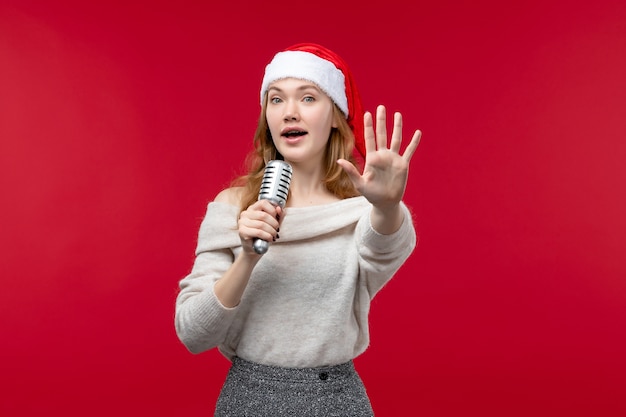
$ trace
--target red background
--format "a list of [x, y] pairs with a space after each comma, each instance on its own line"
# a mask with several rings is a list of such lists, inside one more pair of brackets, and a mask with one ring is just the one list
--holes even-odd
[[1, 415], [34, 416], [53, 411], [65, 416], [210, 416], [229, 363], [215, 351], [196, 356], [187, 352], [174, 335], [173, 312], [177, 283], [191, 268], [198, 228], [207, 203], [234, 175], [250, 145], [259, 109], [258, 92], [264, 66], [275, 52], [293, 43], [312, 40], [334, 49], [350, 63], [369, 111], [380, 103], [404, 113], [407, 140], [414, 129], [424, 130], [422, 142], [413, 160], [406, 202], [413, 208], [421, 241], [414, 255], [374, 301], [371, 316], [372, 347], [356, 360], [378, 416], [626, 416], [626, 184], [626, 3], [622, 1], [568, 2], [532, 1], [519, 4], [497, 1], [392, 1], [369, 5], [322, 0], [314, 2], [205, 2], [37, 1], [21, 0], [0, 5], [0, 235]]

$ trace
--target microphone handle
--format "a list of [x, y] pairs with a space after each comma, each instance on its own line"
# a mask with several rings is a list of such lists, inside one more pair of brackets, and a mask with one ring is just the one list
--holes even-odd
[[[266, 253], [269, 247], [269, 243], [266, 241], [259, 238], [254, 238], [253, 243], [253, 248], [254, 250], [257, 254], [262, 255]], [[277, 206], [281, 206], [281, 209], [282, 208], [281, 204], [276, 203], [273, 199], [269, 199], [272, 205]]]
[[[266, 253], [269, 247], [269, 243], [266, 241], [259, 238], [253, 238], [253, 249], [257, 254], [262, 255]], [[284, 203], [279, 199], [274, 197], [268, 199], [273, 206], [279, 206], [283, 209]]]
[[253, 242], [253, 248], [256, 253], [260, 255], [262, 255], [266, 253], [269, 247], [269, 243], [267, 241], [257, 238], [255, 238]]

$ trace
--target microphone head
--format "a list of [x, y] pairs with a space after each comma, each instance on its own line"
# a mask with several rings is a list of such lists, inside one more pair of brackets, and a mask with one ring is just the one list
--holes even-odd
[[287, 162], [280, 160], [272, 160], [267, 163], [261, 185], [258, 198], [260, 200], [264, 199], [269, 200], [275, 205], [279, 205], [282, 209], [285, 206], [288, 195], [292, 173], [292, 167]]

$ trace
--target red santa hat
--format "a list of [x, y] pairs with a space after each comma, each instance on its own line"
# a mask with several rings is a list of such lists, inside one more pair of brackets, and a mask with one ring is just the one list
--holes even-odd
[[286, 78], [297, 78], [312, 82], [328, 95], [344, 114], [355, 137], [355, 148], [364, 159], [365, 149], [363, 130], [363, 116], [364, 112], [360, 96], [350, 69], [342, 58], [332, 51], [320, 45], [312, 43], [300, 43], [289, 47], [275, 55], [273, 59], [266, 67], [260, 93], [262, 103], [269, 86], [274, 81]]

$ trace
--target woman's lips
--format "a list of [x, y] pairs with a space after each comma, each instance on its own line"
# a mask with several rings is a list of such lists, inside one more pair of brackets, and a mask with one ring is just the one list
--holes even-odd
[[307, 135], [306, 131], [297, 127], [291, 127], [289, 128], [285, 128], [281, 133], [281, 137], [288, 143], [296, 143], [300, 141], [303, 137]]

